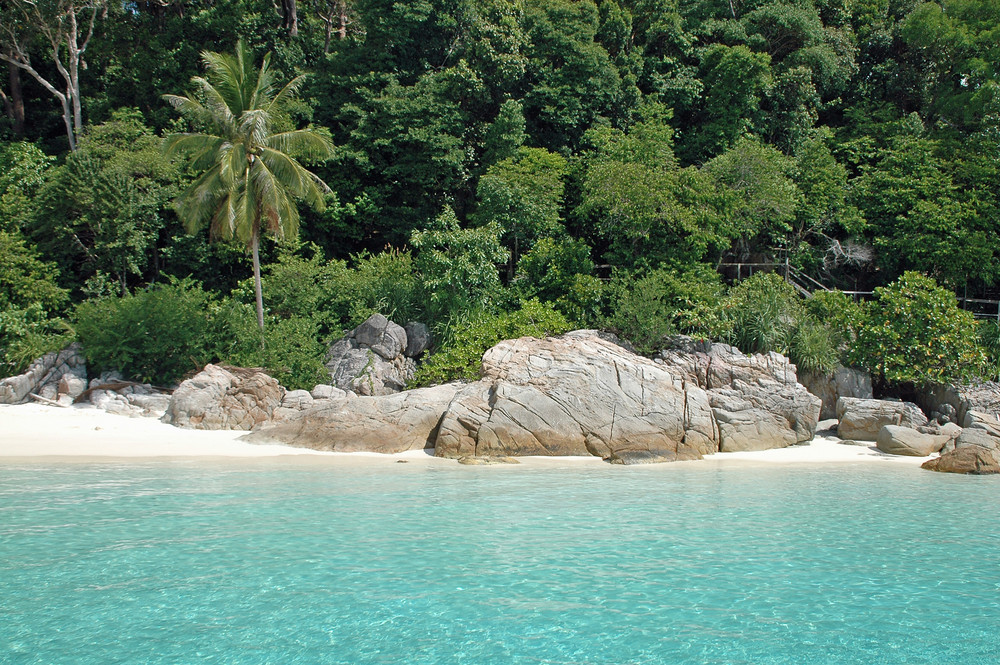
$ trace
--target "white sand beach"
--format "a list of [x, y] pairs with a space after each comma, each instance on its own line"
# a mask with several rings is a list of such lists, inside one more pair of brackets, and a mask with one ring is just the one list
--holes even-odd
[[[429, 451], [416, 450], [394, 455], [371, 453], [332, 453], [280, 445], [261, 445], [238, 441], [243, 431], [209, 431], [180, 429], [151, 418], [130, 418], [87, 407], [60, 408], [36, 404], [0, 405], [0, 461], [31, 458], [187, 458], [191, 457], [254, 458], [284, 456], [309, 456], [329, 462], [336, 460], [371, 464], [394, 463], [399, 461], [450, 464], [455, 462], [433, 457]], [[907, 457], [887, 455], [870, 446], [844, 444], [834, 437], [821, 435], [832, 420], [820, 424], [820, 434], [809, 444], [767, 451], [715, 454], [701, 461], [681, 464], [803, 464], [868, 462], [918, 465], [930, 458]], [[598, 457], [521, 457], [520, 463], [535, 466], [576, 463], [603, 463]]]

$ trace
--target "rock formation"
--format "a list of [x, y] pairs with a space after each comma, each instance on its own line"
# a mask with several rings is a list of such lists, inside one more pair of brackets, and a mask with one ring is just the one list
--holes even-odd
[[409, 323], [405, 329], [380, 314], [375, 314], [329, 348], [325, 361], [334, 386], [338, 389], [368, 396], [386, 395], [402, 391], [412, 379], [416, 366], [415, 359], [430, 345], [430, 333], [425, 325], [413, 322]]
[[351, 395], [335, 399], [317, 400], [312, 407], [289, 415], [244, 437], [248, 441], [258, 443], [279, 442], [296, 446], [328, 451], [347, 452], [367, 451], [385, 453], [395, 453], [432, 447], [443, 414], [462, 384], [448, 384], [429, 388], [424, 388], [378, 397], [360, 397]]
[[209, 364], [195, 376], [185, 381], [174, 391], [165, 414], [162, 419], [166, 423], [185, 428], [215, 430], [219, 429], [250, 430], [255, 426], [271, 420], [275, 411], [280, 405], [285, 392], [275, 379], [256, 369], [226, 368]]
[[877, 441], [881, 429], [888, 424], [914, 429], [926, 425], [928, 420], [918, 406], [909, 402], [841, 397], [837, 402], [838, 436], [842, 439], [865, 441]]
[[578, 331], [555, 338], [506, 340], [489, 350], [483, 357], [480, 381], [415, 390], [396, 395], [356, 397], [309, 408], [247, 437], [257, 442], [276, 441], [328, 450], [375, 450], [391, 452], [434, 445], [437, 455], [456, 458], [532, 455], [594, 455], [627, 463], [696, 458], [722, 450], [759, 450], [795, 444], [813, 437], [821, 403], [796, 382], [794, 365], [779, 355], [747, 356], [727, 345], [698, 345], [688, 340], [683, 348], [666, 352], [655, 361], [637, 355], [591, 331]]
[[873, 395], [871, 376], [867, 371], [853, 368], [839, 367], [831, 374], [804, 372], [800, 374], [799, 381], [813, 394], [819, 397], [822, 401], [821, 420], [837, 418], [837, 402], [840, 397], [848, 397], [866, 399], [871, 399]]
[[977, 446], [959, 448], [923, 463], [921, 468], [933, 471], [952, 473], [984, 475], [1000, 473], [1000, 464], [996, 452]]
[[942, 433], [929, 433], [910, 428], [893, 425], [887, 425], [882, 427], [877, 437], [877, 445], [878, 449], [889, 454], [921, 457], [925, 457], [940, 451], [957, 436], [958, 432]]
[[80, 343], [74, 343], [61, 351], [48, 353], [32, 362], [26, 371], [19, 375], [0, 380], [0, 404], [17, 404], [29, 401], [32, 394], [67, 405], [87, 388], [87, 375], [85, 358]]

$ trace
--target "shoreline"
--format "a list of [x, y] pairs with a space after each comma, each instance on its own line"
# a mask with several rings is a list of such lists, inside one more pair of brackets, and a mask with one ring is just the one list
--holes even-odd
[[[0, 405], [0, 463], [125, 461], [218, 460], [278, 458], [310, 464], [327, 463], [362, 465], [396, 464], [402, 462], [427, 465], [456, 464], [454, 460], [434, 457], [431, 449], [413, 450], [395, 454], [319, 451], [276, 444], [255, 444], [236, 440], [246, 431], [220, 430], [211, 431], [181, 429], [152, 418], [115, 415], [96, 408], [80, 407], [59, 408], [38, 404]], [[689, 468], [694, 465], [712, 468], [719, 466], [802, 465], [859, 463], [891, 463], [918, 466], [931, 457], [910, 457], [889, 455], [877, 450], [874, 445], [850, 445], [824, 433], [833, 421], [822, 421], [814, 439], [806, 444], [764, 451], [717, 453], [701, 460], [637, 466], [641, 468], [682, 466]], [[518, 457], [519, 465], [495, 465], [508, 468], [591, 464], [605, 464], [599, 457], [530, 457]]]

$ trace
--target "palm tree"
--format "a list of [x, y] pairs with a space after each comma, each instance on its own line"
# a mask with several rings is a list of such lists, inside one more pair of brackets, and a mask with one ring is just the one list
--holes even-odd
[[328, 139], [308, 130], [272, 132], [273, 122], [301, 87], [304, 77], [298, 76], [279, 89], [270, 68], [270, 52], [257, 71], [241, 39], [233, 55], [203, 51], [202, 58], [208, 70], [207, 77], [192, 77], [197, 94], [189, 96], [164, 95], [164, 99], [191, 121], [193, 127], [205, 131], [172, 135], [164, 141], [167, 155], [185, 154], [192, 170], [200, 174], [193, 183], [175, 202], [175, 210], [189, 233], [194, 233], [210, 222], [210, 238], [243, 243], [252, 253], [258, 326], [264, 327], [259, 254], [259, 243], [262, 230], [276, 237], [295, 237], [300, 221], [295, 199], [302, 199], [317, 210], [324, 208], [324, 194], [331, 191], [326, 184], [297, 161], [296, 157], [329, 158], [334, 148]]

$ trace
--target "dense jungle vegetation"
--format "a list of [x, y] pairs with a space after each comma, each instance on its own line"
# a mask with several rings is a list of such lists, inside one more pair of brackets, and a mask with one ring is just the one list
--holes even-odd
[[[480, 352], [502, 337], [594, 326], [614, 331], [648, 352], [676, 332], [731, 341], [746, 351], [785, 351], [804, 369], [827, 370], [841, 362], [870, 368], [880, 386], [996, 375], [1000, 328], [959, 309], [955, 294], [990, 297], [1000, 279], [1000, 8], [998, 0], [275, 0], [107, 2], [103, 0], [4, 0], [0, 7], [0, 360], [0, 375], [14, 374], [42, 352], [81, 338], [93, 364], [165, 384], [209, 361], [265, 366], [291, 388], [322, 382], [325, 345], [377, 310], [398, 321], [426, 321], [438, 340], [418, 375], [423, 383], [473, 375]], [[773, 263], [832, 289], [875, 292], [865, 301], [817, 287], [811, 299], [766, 269], [735, 285], [725, 263]], [[267, 53], [270, 102], [260, 105], [250, 78], [226, 72], [206, 53], [245, 54], [249, 71], [258, 73]], [[274, 183], [226, 176], [236, 145], [245, 166], [273, 165]], [[259, 248], [263, 306], [257, 313], [251, 254]], [[182, 137], [222, 135], [219, 145]]]

